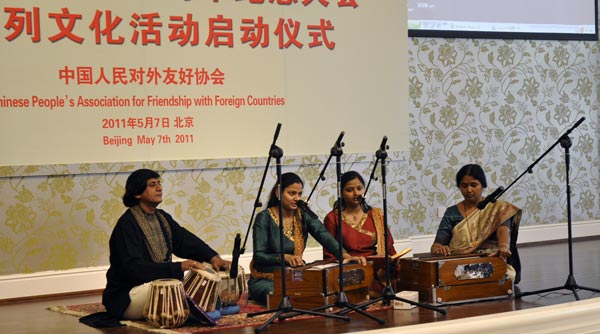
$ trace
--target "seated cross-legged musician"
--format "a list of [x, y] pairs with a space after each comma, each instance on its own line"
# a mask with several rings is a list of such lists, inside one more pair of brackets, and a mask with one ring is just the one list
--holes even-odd
[[[279, 195], [279, 188], [277, 184], [271, 190], [267, 207], [256, 216], [253, 228], [253, 258], [250, 265], [251, 277], [248, 282], [249, 297], [260, 304], [266, 304], [268, 295], [274, 290], [273, 271], [280, 267], [281, 261], [279, 224], [283, 221], [284, 238], [283, 243], [284, 260], [287, 266], [296, 267], [305, 265], [302, 255], [304, 251], [309, 232], [322, 246], [332, 252], [337, 252], [339, 246], [336, 240], [327, 231], [319, 220], [312, 218], [299, 208], [296, 202], [301, 199], [304, 184], [301, 178], [293, 173], [285, 173], [281, 175], [283, 194]], [[344, 262], [355, 261], [363, 265], [367, 265], [366, 258], [353, 256], [345, 252], [343, 254]], [[279, 217], [279, 201], [281, 201], [283, 217]]]
[[[379, 208], [372, 208], [367, 203], [361, 204], [358, 196], [364, 196], [365, 190], [365, 183], [363, 177], [355, 171], [348, 171], [341, 176], [340, 182], [342, 197], [342, 243], [345, 250], [351, 255], [368, 257], [377, 255], [382, 257], [385, 253], [383, 211]], [[328, 213], [324, 220], [325, 227], [336, 239], [338, 234], [338, 209], [336, 204], [333, 210]], [[386, 283], [385, 271], [378, 267], [377, 277], [370, 286], [369, 293], [374, 297], [380, 295]], [[394, 241], [388, 229], [388, 250], [389, 256], [395, 255]], [[331, 259], [335, 258], [334, 254], [323, 248], [324, 259]], [[392, 276], [396, 270], [395, 261], [391, 269]]]
[[[230, 268], [230, 262], [221, 258], [218, 253], [198, 237], [177, 223], [171, 215], [158, 207], [163, 199], [161, 180], [157, 172], [147, 169], [138, 169], [130, 174], [126, 181], [123, 202], [127, 209], [118, 220], [112, 232], [109, 243], [110, 257], [110, 266], [106, 274], [107, 281], [102, 300], [107, 312], [100, 312], [84, 317], [80, 321], [94, 327], [119, 326], [118, 320], [122, 319], [135, 320], [144, 318], [144, 307], [151, 292], [151, 282], [160, 279], [183, 280], [185, 272], [193, 268], [204, 269], [202, 262], [209, 262], [213, 269]], [[183, 260], [177, 261], [173, 259], [175, 255]]]
[[456, 175], [456, 183], [461, 192], [464, 200], [446, 209], [435, 238], [434, 242], [431, 247], [431, 253], [435, 256], [445, 256], [459, 254], [465, 254], [477, 252], [486, 253], [492, 256], [498, 256], [507, 261], [508, 267], [507, 273], [516, 284], [520, 279], [520, 262], [516, 247], [516, 239], [522, 210], [507, 202], [498, 200], [494, 203], [490, 203], [484, 208], [480, 210], [476, 206], [484, 199], [482, 193], [487, 184], [484, 171], [479, 165], [469, 164], [462, 167]]

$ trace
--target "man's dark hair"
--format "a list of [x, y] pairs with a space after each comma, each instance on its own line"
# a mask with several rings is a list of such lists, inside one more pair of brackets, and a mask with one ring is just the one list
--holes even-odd
[[125, 193], [123, 197], [123, 201], [124, 205], [128, 207], [132, 207], [137, 205], [141, 202], [136, 196], [141, 194], [145, 191], [147, 184], [147, 180], [152, 179], [158, 178], [161, 176], [156, 172], [149, 169], [139, 169], [130, 174], [130, 175], [127, 179], [125, 189]]

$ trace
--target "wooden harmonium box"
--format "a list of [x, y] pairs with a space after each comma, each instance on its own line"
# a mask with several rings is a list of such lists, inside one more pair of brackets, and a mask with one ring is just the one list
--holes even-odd
[[[339, 263], [320, 261], [305, 266], [292, 268], [286, 266], [285, 271], [286, 292], [293, 307], [303, 309], [311, 309], [335, 303], [339, 286]], [[358, 303], [365, 301], [368, 295], [368, 288], [373, 280], [373, 265], [370, 261], [366, 266], [354, 263], [343, 264], [343, 287], [349, 302]], [[274, 292], [268, 296], [267, 307], [272, 308], [278, 307], [282, 297], [282, 287], [281, 270], [277, 269], [273, 272], [274, 278]]]
[[475, 255], [461, 255], [459, 256], [400, 259], [400, 271], [398, 283], [399, 290], [419, 291], [419, 302], [434, 304], [448, 304], [499, 298], [504, 298], [512, 295], [514, 287], [513, 282], [506, 274], [507, 270], [507, 265], [504, 260], [499, 257], [491, 257]]

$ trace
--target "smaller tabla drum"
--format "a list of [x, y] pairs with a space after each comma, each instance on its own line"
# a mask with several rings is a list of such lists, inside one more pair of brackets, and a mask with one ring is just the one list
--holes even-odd
[[176, 279], [159, 279], [151, 282], [147, 301], [144, 307], [144, 316], [148, 322], [157, 327], [162, 328], [175, 328], [183, 325], [188, 318], [190, 313], [182, 282]]
[[230, 272], [226, 271], [220, 271], [219, 273], [221, 280], [221, 287], [220, 298], [222, 306], [227, 306], [236, 304], [240, 303], [241, 305], [247, 298], [248, 288], [246, 278], [243, 267], [238, 266], [238, 273], [236, 278], [230, 278]]
[[183, 285], [186, 293], [195, 305], [208, 312], [216, 310], [217, 300], [221, 291], [221, 278], [219, 274], [211, 268], [208, 267], [204, 269], [195, 269], [197, 268], [190, 269], [184, 278]]

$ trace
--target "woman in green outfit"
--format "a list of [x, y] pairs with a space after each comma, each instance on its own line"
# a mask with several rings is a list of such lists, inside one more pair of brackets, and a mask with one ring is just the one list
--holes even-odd
[[[250, 298], [264, 305], [267, 299], [267, 295], [274, 290], [273, 271], [281, 266], [280, 255], [279, 204], [280, 199], [282, 205], [284, 238], [283, 243], [285, 264], [292, 267], [301, 266], [305, 264], [302, 257], [309, 234], [331, 253], [336, 254], [338, 250], [338, 243], [335, 239], [324, 227], [321, 221], [312, 218], [298, 207], [297, 201], [301, 199], [304, 184], [301, 178], [294, 173], [285, 173], [280, 176], [284, 195], [279, 196], [279, 188], [277, 184], [272, 189], [269, 198], [267, 208], [259, 213], [255, 220], [253, 228], [253, 258], [250, 265], [251, 275], [248, 285]], [[344, 262], [353, 261], [366, 265], [366, 259], [362, 257], [354, 257], [343, 251]]]

